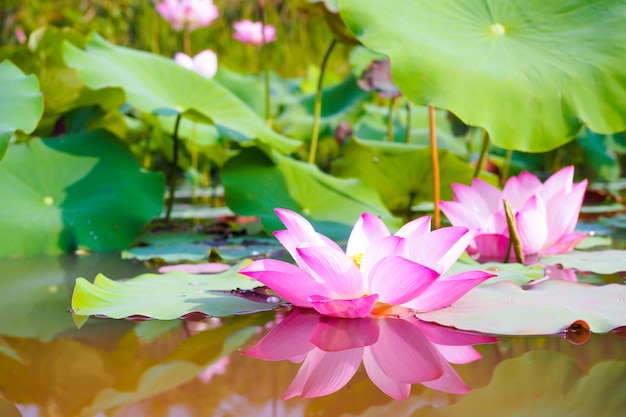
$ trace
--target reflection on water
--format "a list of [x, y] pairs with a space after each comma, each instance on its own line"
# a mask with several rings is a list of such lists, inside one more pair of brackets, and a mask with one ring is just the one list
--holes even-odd
[[[16, 263], [0, 261], [0, 314], [0, 416], [79, 417], [334, 416], [488, 416], [543, 415], [620, 416], [626, 406], [626, 341], [614, 334], [593, 335], [584, 343], [577, 346], [560, 337], [507, 337], [494, 344], [490, 338], [464, 333], [410, 319], [379, 319], [347, 320], [323, 318], [302, 311], [272, 312], [192, 323], [177, 321], [131, 323], [127, 321], [91, 320], [80, 330], [76, 329], [67, 310], [74, 276], [94, 277], [94, 270], [116, 277], [136, 275], [138, 265], [123, 263], [117, 272], [102, 258], [45, 258]], [[387, 396], [409, 397], [401, 402]], [[301, 398], [321, 394], [319, 398]]]
[[295, 309], [257, 344], [244, 352], [245, 355], [271, 361], [288, 360], [297, 363], [302, 362], [302, 366], [282, 399], [288, 399], [299, 395], [305, 398], [324, 396], [338, 391], [350, 381], [362, 362], [368, 376], [377, 387], [392, 398], [402, 400], [408, 398], [412, 384], [421, 383], [431, 388], [450, 393], [462, 394], [470, 391], [449, 363], [468, 363], [480, 358], [480, 354], [471, 347], [476, 344], [497, 342], [495, 338], [470, 334], [424, 322], [409, 315], [402, 318], [379, 318], [345, 319], [325, 317], [310, 311]]

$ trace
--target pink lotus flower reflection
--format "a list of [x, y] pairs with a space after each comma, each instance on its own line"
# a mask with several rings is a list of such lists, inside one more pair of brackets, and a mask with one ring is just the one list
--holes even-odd
[[349, 382], [363, 362], [366, 373], [375, 385], [386, 394], [395, 399], [402, 400], [408, 398], [412, 384], [420, 383], [430, 388], [450, 393], [463, 394], [470, 390], [449, 363], [469, 363], [482, 357], [471, 345], [497, 342], [496, 338], [466, 333], [421, 321], [413, 316], [401, 318], [380, 318], [344, 319], [327, 317], [295, 308], [284, 320], [255, 345], [242, 353], [247, 356], [270, 361], [287, 360], [298, 363], [303, 363], [282, 399], [288, 399], [299, 395], [305, 398], [319, 397], [336, 392]]
[[380, 218], [365, 212], [355, 224], [348, 241], [346, 252], [328, 238], [316, 232], [311, 224], [300, 215], [285, 209], [276, 209], [276, 213], [288, 229], [275, 232], [275, 236], [293, 257], [298, 266], [285, 262], [269, 259], [258, 260], [243, 268], [239, 272], [262, 283], [295, 306], [314, 309], [326, 316], [349, 318], [363, 318], [392, 306], [399, 306], [422, 312], [436, 310], [450, 305], [477, 285], [494, 275], [482, 271], [469, 271], [451, 275], [443, 275], [466, 248], [478, 231], [462, 227], [448, 227], [430, 231], [430, 217], [423, 217], [409, 222], [392, 236]]

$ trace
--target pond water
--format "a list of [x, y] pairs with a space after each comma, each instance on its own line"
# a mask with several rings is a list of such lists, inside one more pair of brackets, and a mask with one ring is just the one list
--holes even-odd
[[[303, 313], [280, 311], [218, 319], [132, 322], [125, 320], [91, 319], [78, 330], [68, 310], [74, 279], [81, 275], [91, 280], [99, 271], [112, 278], [135, 276], [148, 270], [140, 263], [119, 260], [119, 253], [82, 256], [40, 257], [24, 260], [0, 260], [0, 303], [0, 416], [82, 417], [237, 416], [518, 416], [618, 416], [626, 409], [626, 339], [616, 333], [594, 334], [585, 342], [578, 345], [562, 337], [499, 337], [498, 342], [474, 345], [482, 358], [469, 363], [452, 365], [451, 378], [443, 387], [466, 385], [470, 392], [466, 394], [452, 394], [420, 384], [413, 384], [408, 400], [396, 401], [377, 388], [362, 365], [346, 385], [332, 394], [310, 399], [282, 399], [302, 365], [286, 360], [268, 361], [242, 355], [275, 328], [290, 336], [281, 349], [295, 348], [307, 333], [302, 326], [319, 326], [320, 322], [298, 325], [289, 332], [287, 323], [311, 317]], [[400, 366], [407, 349], [400, 340], [390, 339], [387, 323], [382, 321], [345, 325], [326, 321], [320, 324], [333, 331], [323, 335], [344, 348], [369, 349], [373, 341], [354, 342], [354, 334], [367, 334], [373, 324], [383, 359]], [[428, 337], [419, 336], [414, 325], [393, 330], [399, 334], [414, 334], [409, 339], [428, 344], [428, 340], [453, 346], [439, 346], [435, 352], [451, 362], [466, 353], [465, 347], [485, 340], [443, 328], [438, 329], [425, 326], [418, 329]], [[424, 353], [419, 371], [427, 373], [432, 367]]]

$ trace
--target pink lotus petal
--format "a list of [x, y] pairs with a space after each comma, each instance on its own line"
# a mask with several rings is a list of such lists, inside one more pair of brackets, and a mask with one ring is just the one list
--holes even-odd
[[372, 354], [373, 358], [383, 372], [396, 382], [405, 383], [416, 383], [434, 380], [440, 377], [443, 373], [440, 354], [432, 342], [420, 331], [405, 320], [386, 319], [380, 321], [380, 331], [379, 342], [368, 348]]
[[363, 284], [360, 271], [353, 261], [342, 252], [330, 248], [322, 247], [306, 247], [308, 248], [296, 249], [303, 263], [306, 264], [314, 279], [340, 298], [355, 298], [363, 295]]
[[361, 274], [365, 280], [365, 285], [369, 286], [368, 283], [368, 278], [370, 276], [372, 268], [383, 258], [394, 255], [397, 256], [406, 256], [405, 249], [406, 240], [403, 238], [395, 236], [390, 236], [380, 239], [376, 242], [371, 244], [362, 255], [360, 266]]
[[363, 356], [363, 348], [359, 348], [336, 352], [325, 352], [316, 348], [315, 347], [307, 356], [303, 364], [282, 399], [285, 400], [300, 395], [304, 398], [313, 398], [331, 394], [345, 386], [352, 378], [358, 369]]
[[327, 352], [334, 351], [338, 351], [368, 346], [377, 342], [379, 337], [379, 327], [377, 319], [370, 318], [354, 319], [326, 318], [320, 319], [311, 337], [311, 342], [322, 350]]
[[475, 271], [468, 271], [440, 278], [431, 285], [426, 292], [403, 304], [403, 306], [420, 312], [425, 312], [440, 309], [451, 305], [476, 286], [495, 275], [483, 271], [477, 270]]
[[275, 327], [256, 344], [242, 353], [244, 355], [270, 361], [301, 359], [307, 353], [316, 347], [309, 340], [310, 336], [318, 324], [319, 320], [319, 315], [295, 309], [279, 324]]
[[332, 317], [347, 318], [362, 318], [368, 316], [371, 312], [378, 299], [378, 295], [376, 294], [366, 296], [354, 299], [345, 300], [343, 299], [334, 299], [316, 295], [309, 296], [311, 306], [321, 314]]
[[391, 235], [388, 229], [381, 219], [369, 213], [363, 213], [359, 218], [353, 228], [347, 243], [346, 254], [349, 256], [363, 254], [372, 243]]
[[[509, 237], [499, 234], [480, 234], [474, 238], [474, 244], [478, 253], [480, 254], [479, 261], [482, 262], [489, 262], [493, 261], [498, 262], [503, 262], [505, 259], [509, 245]], [[514, 255], [511, 248], [509, 259], [514, 259]]]
[[545, 201], [551, 200], [556, 194], [565, 193], [571, 193], [574, 176], [574, 166], [568, 166], [563, 168], [552, 175], [545, 181], [541, 190], [540, 194]]
[[268, 259], [255, 261], [241, 269], [239, 273], [250, 277], [269, 287], [281, 297], [293, 304], [300, 307], [312, 307], [308, 297], [311, 294], [330, 295], [328, 290], [324, 286], [317, 282], [308, 274], [303, 270], [291, 264], [280, 261]]
[[[525, 253], [530, 255], [539, 253], [546, 242], [548, 237], [548, 226], [546, 222], [545, 210], [538, 207], [537, 204], [527, 204], [524, 206], [534, 206], [538, 208], [526, 208], [515, 215], [515, 220], [522, 247]], [[534, 197], [529, 200], [529, 203], [541, 201]]]
[[462, 225], [473, 228], [479, 228], [484, 232], [493, 232], [493, 226], [488, 225], [488, 217], [483, 213], [479, 213], [469, 210], [463, 203], [454, 201], [440, 201], [440, 209], [453, 225]]
[[431, 216], [422, 216], [411, 221], [402, 226], [394, 235], [406, 239], [414, 239], [429, 232], [430, 232]]
[[554, 198], [547, 203], [548, 207], [547, 221], [549, 228], [549, 236], [544, 249], [550, 248], [553, 245], [565, 235], [573, 232], [577, 223], [587, 184], [586, 179], [580, 183], [574, 185], [569, 194], [560, 193], [556, 192]]
[[384, 258], [375, 265], [370, 274], [370, 292], [378, 294], [380, 302], [393, 305], [399, 305], [415, 298], [420, 294], [424, 293], [436, 280], [440, 274], [436, 271], [402, 257], [393, 256], [389, 256]]
[[267, 25], [263, 26], [262, 22], [253, 22], [248, 19], [236, 22], [233, 25], [235, 32], [232, 36], [243, 43], [258, 45], [262, 45], [264, 41], [267, 43], [274, 41], [276, 38], [276, 29], [271, 25]]
[[436, 345], [439, 352], [445, 360], [450, 363], [457, 364], [464, 364], [472, 362], [482, 358], [482, 355], [475, 349], [471, 346], [456, 346]]
[[185, 264], [169, 265], [160, 267], [158, 271], [161, 273], [172, 271], [180, 271], [195, 274], [220, 273], [231, 268], [231, 266], [227, 264], [212, 262], [208, 263], [192, 264]]
[[292, 242], [297, 242], [294, 246], [299, 246], [304, 244], [307, 246], [324, 246], [325, 242], [315, 230], [308, 220], [296, 213], [290, 210], [277, 208], [275, 211], [280, 220], [281, 220], [291, 235]]
[[217, 55], [211, 50], [208, 49], [201, 52], [194, 56], [193, 61], [193, 68], [196, 72], [200, 74], [206, 78], [213, 78], [217, 71], [218, 66]]
[[541, 251], [541, 255], [548, 255], [564, 253], [570, 252], [575, 249], [578, 244], [588, 236], [588, 234], [582, 233], [571, 233], [573, 234], [564, 235], [556, 242], [547, 249]]
[[380, 390], [392, 398], [398, 400], [405, 400], [410, 396], [411, 384], [398, 382], [388, 376], [383, 372], [374, 358], [370, 350], [366, 349], [363, 356], [363, 363], [369, 378]]
[[468, 394], [471, 390], [459, 376], [449, 363], [442, 359], [441, 364], [443, 368], [443, 373], [441, 377], [435, 380], [422, 382], [424, 386], [440, 391], [455, 394]]
[[180, 65], [181, 66], [190, 70], [193, 70], [194, 64], [193, 65], [193, 60], [191, 57], [186, 54], [181, 52], [177, 52], [174, 56], [174, 61]]
[[409, 255], [408, 258], [418, 263], [440, 271], [441, 274], [448, 269], [459, 257], [463, 253], [478, 231], [474, 229], [470, 230], [465, 227], [452, 226], [438, 229], [407, 242], [408, 251]]

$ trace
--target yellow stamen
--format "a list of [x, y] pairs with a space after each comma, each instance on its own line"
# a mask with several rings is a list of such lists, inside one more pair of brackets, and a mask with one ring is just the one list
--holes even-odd
[[350, 257], [358, 268], [360, 268], [361, 262], [363, 255], [364, 254], [356, 254], [358, 255], [353, 255]]

